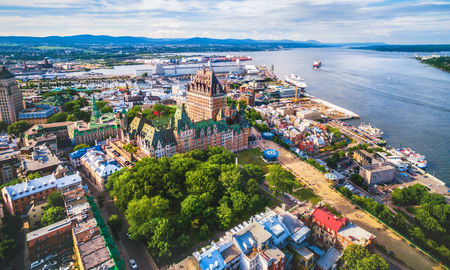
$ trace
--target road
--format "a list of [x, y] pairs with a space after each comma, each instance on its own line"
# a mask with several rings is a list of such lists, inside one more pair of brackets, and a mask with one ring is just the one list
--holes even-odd
[[129, 262], [130, 258], [135, 259], [139, 269], [148, 270], [157, 270], [159, 269], [153, 259], [150, 255], [142, 242], [129, 240], [126, 234], [128, 230], [129, 225], [126, 220], [124, 215], [115, 205], [108, 192], [100, 192], [90, 181], [86, 181], [84, 174], [80, 174], [83, 176], [83, 182], [87, 183], [91, 192], [93, 197], [97, 199], [97, 195], [101, 194], [105, 194], [105, 200], [103, 203], [103, 207], [99, 209], [106, 223], [110, 215], [114, 214], [119, 216], [122, 220], [124, 225], [119, 235], [119, 239], [114, 239], [120, 253], [125, 262], [126, 269], [132, 269]]
[[263, 149], [273, 148], [279, 152], [279, 162], [286, 168], [293, 172], [300, 180], [313, 189], [315, 193], [323, 198], [325, 202], [331, 205], [337, 210], [347, 217], [353, 222], [363, 228], [375, 235], [377, 243], [385, 247], [388, 252], [393, 251], [395, 256], [405, 263], [409, 267], [413, 269], [440, 269], [439, 265], [427, 257], [418, 250], [410, 246], [407, 242], [381, 223], [362, 210], [356, 209], [353, 204], [330, 187], [330, 183], [326, 180], [322, 173], [317, 170], [310, 165], [296, 157], [293, 154], [271, 141], [262, 140], [257, 142], [258, 146]]

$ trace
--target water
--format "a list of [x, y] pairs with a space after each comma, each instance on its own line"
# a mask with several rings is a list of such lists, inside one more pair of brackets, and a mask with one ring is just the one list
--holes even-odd
[[[298, 74], [304, 78], [308, 84], [307, 92], [313, 95], [349, 109], [360, 115], [361, 119], [349, 121], [355, 125], [364, 121], [382, 129], [387, 140], [387, 145], [396, 146], [409, 146], [417, 152], [425, 155], [429, 164], [426, 170], [450, 185], [450, 73], [445, 72], [421, 63], [410, 57], [411, 53], [364, 51], [334, 48], [307, 48], [281, 51], [245, 53], [253, 56], [253, 63], [260, 64], [274, 64], [276, 74], [281, 78], [290, 73]], [[317, 70], [312, 69], [313, 60], [320, 60], [324, 63], [321, 68]]]

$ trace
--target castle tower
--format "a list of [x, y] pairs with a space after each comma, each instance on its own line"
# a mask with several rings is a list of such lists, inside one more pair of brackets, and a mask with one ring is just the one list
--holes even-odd
[[187, 96], [187, 111], [188, 115], [192, 121], [196, 122], [204, 120], [215, 119], [220, 110], [225, 110], [226, 104], [226, 94], [212, 70], [208, 69], [202, 69], [197, 72], [188, 85], [186, 94]]

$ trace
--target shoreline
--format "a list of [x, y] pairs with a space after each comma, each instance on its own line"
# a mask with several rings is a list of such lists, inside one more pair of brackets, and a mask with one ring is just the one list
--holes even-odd
[[330, 102], [316, 97], [311, 95], [307, 95], [307, 97], [311, 98], [311, 100], [312, 100], [323, 105], [342, 113], [346, 115], [347, 117], [339, 119], [342, 120], [359, 119], [360, 117], [359, 115], [347, 109], [340, 106], [334, 104]]

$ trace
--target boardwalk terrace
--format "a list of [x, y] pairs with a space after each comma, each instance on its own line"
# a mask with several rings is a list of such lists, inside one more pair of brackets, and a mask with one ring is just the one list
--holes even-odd
[[209, 69], [202, 69], [204, 70], [199, 70], [187, 87], [186, 96], [187, 94], [188, 113], [189, 117], [195, 122], [204, 120], [215, 119], [220, 110], [224, 111], [226, 106], [226, 94], [216, 77], [213, 71]]

